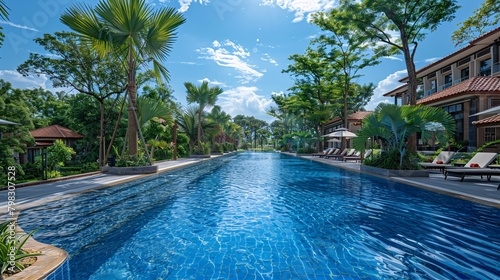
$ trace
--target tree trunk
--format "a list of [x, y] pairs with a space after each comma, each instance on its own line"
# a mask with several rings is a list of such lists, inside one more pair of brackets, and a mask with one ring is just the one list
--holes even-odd
[[135, 80], [135, 64], [132, 53], [132, 48], [129, 48], [129, 64], [128, 83], [127, 90], [129, 98], [128, 115], [128, 143], [129, 155], [136, 155], [138, 151], [138, 125], [135, 118], [136, 114], [136, 106], [137, 92], [137, 88]]
[[100, 111], [100, 128], [99, 147], [99, 160], [98, 158], [99, 166], [99, 170], [102, 171], [103, 162], [104, 144], [104, 100], [99, 100], [101, 106]]
[[198, 131], [197, 131], [198, 151], [197, 150], [198, 155], [201, 155], [201, 120], [202, 108], [200, 104], [200, 107], [198, 115]]
[[[411, 53], [406, 36], [402, 37], [405, 35], [402, 30], [401, 36], [402, 40], [403, 51], [407, 69], [409, 81], [408, 86], [409, 101], [409, 105], [416, 105], [416, 93], [418, 85], [418, 82], [415, 67]], [[413, 152], [417, 152], [417, 142], [416, 133], [409, 137], [407, 145], [407, 149]]]

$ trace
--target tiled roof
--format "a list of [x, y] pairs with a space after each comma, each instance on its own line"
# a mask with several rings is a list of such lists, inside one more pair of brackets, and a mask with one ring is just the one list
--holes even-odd
[[500, 114], [498, 114], [491, 116], [477, 121], [473, 121], [472, 124], [475, 125], [484, 125], [489, 124], [500, 123]]
[[[348, 120], [363, 120], [368, 115], [374, 112], [372, 111], [358, 111], [348, 115]], [[339, 117], [337, 117], [323, 124], [324, 125], [325, 125], [337, 122], [343, 120]]]
[[500, 94], [500, 77], [495, 77], [488, 76], [486, 77], [475, 77], [467, 80], [436, 93], [430, 95], [421, 99], [417, 100], [417, 104], [425, 104], [450, 97], [454, 97], [462, 94], [479, 93], [481, 92], [496, 93]]
[[31, 131], [30, 130], [31, 135], [35, 138], [44, 138], [65, 139], [80, 139], [84, 137], [84, 136], [74, 131], [64, 127], [57, 125], [53, 125]]

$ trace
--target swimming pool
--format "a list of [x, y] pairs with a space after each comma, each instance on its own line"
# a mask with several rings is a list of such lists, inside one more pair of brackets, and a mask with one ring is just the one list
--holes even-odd
[[39, 241], [52, 244], [68, 251], [70, 258], [71, 279], [362, 279], [494, 279], [500, 276], [498, 261], [500, 257], [500, 209], [450, 197], [302, 159], [276, 153], [242, 153], [211, 160], [179, 170], [163, 173], [158, 176], [97, 190], [21, 212], [19, 223], [27, 231], [40, 228], [34, 237]]

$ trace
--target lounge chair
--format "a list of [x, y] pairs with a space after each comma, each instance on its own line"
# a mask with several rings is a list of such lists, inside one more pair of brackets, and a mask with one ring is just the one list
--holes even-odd
[[312, 154], [313, 158], [315, 156], [323, 156], [331, 152], [332, 149], [333, 151], [333, 148], [327, 148], [329, 149], [325, 149], [323, 152], [317, 153]]
[[341, 154], [337, 155], [331, 155], [324, 158], [334, 158], [334, 159], [342, 161], [345, 156], [353, 156], [355, 154], [356, 150], [354, 149], [348, 149], [346, 148]]
[[439, 169], [442, 173], [446, 167], [449, 167], [453, 165], [449, 164], [450, 161], [455, 154], [455, 152], [447, 151], [441, 151], [431, 163], [426, 162], [422, 162], [418, 163], [420, 166], [426, 169]]
[[456, 176], [461, 177], [461, 181], [462, 183], [466, 175], [474, 175], [484, 177], [482, 176], [487, 176], [488, 182], [493, 175], [500, 175], [500, 170], [487, 168], [487, 166], [493, 162], [497, 158], [498, 154], [496, 153], [491, 153], [479, 152], [471, 159], [470, 159], [464, 167], [446, 167], [444, 172], [446, 180], [448, 176]]
[[351, 160], [360, 161], [368, 157], [372, 154], [373, 150], [372, 149], [366, 150], [364, 155], [361, 159], [360, 152], [357, 153], [359, 153], [356, 157], [356, 155], [352, 156], [347, 156], [343, 157], [343, 161], [348, 162], [346, 161]]
[[329, 152], [323, 155], [319, 155], [320, 159], [322, 157], [324, 157], [337, 154], [339, 151], [339, 149], [332, 148]]

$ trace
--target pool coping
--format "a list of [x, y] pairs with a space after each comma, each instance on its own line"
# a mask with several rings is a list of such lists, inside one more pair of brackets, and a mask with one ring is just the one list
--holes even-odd
[[[500, 208], [500, 199], [494, 199], [472, 194], [437, 186], [436, 184], [430, 184], [414, 181], [420, 179], [419, 177], [388, 177], [380, 174], [368, 172], [360, 168], [361, 164], [359, 163], [349, 163], [320, 158], [312, 157], [303, 157], [299, 156], [298, 158], [302, 158], [306, 160], [310, 160], [328, 165], [355, 172], [364, 174], [407, 185], [424, 189], [445, 195], [474, 202], [496, 208]], [[292, 156], [297, 157], [295, 154], [289, 153], [283, 153]], [[463, 182], [457, 182], [459, 187]]]
[[[13, 280], [41, 280], [46, 279], [49, 275], [55, 271], [68, 259], [69, 255], [66, 251], [49, 244], [45, 244], [37, 241], [34, 238], [30, 237], [25, 244], [23, 248], [42, 252], [43, 255], [37, 256], [37, 261], [22, 271], [7, 278]], [[136, 175], [120, 180], [116, 180], [110, 183], [101, 185], [96, 187], [50, 199], [44, 198], [25, 204], [17, 210], [15, 218], [19, 215], [20, 211], [65, 198], [100, 189], [149, 177], [153, 178], [159, 176], [159, 174], [170, 171], [186, 168], [193, 165], [200, 164], [208, 160], [217, 158], [228, 155], [232, 155], [236, 153], [230, 153], [219, 156], [214, 156], [210, 158], [201, 158], [194, 161], [185, 162], [181, 164], [158, 169], [157, 173]], [[16, 226], [16, 231], [20, 234], [25, 234], [24, 230], [18, 226]], [[67, 178], [61, 180], [68, 180]], [[36, 183], [32, 185], [37, 185]]]
[[[40, 251], [42, 255], [36, 256], [37, 260], [31, 265], [20, 272], [6, 278], [10, 280], [38, 280], [45, 279], [60, 267], [69, 257], [68, 253], [64, 250], [51, 245], [42, 243], [37, 241], [33, 238], [29, 237], [23, 248], [33, 250]], [[19, 234], [27, 234], [18, 226], [16, 226], [16, 232]]]

